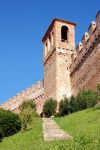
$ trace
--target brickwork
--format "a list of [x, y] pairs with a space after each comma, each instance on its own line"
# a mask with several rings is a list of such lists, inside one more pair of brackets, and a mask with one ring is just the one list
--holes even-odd
[[81, 41], [75, 49], [75, 28], [76, 24], [75, 23], [56, 18], [52, 22], [44, 36], [42, 40], [44, 45], [44, 50], [43, 48], [44, 56], [43, 54], [44, 70], [44, 80], [42, 81], [37, 82], [37, 84], [33, 85], [11, 98], [2, 105], [2, 107], [6, 109], [10, 109], [11, 111], [18, 112], [18, 108], [22, 101], [26, 99], [32, 99], [36, 102], [37, 108], [37, 114], [41, 114], [44, 102], [46, 100], [49, 98], [57, 99], [58, 104], [65, 94], [68, 97], [72, 94], [76, 95], [81, 89], [91, 89], [95, 90], [98, 83], [99, 85], [100, 83], [100, 12], [99, 10], [96, 16], [96, 22], [93, 21], [89, 27], [88, 30], [84, 35], [82, 39], [82, 43]]
[[[59, 102], [63, 97], [64, 95], [69, 96], [71, 95], [71, 87], [70, 76], [70, 72], [69, 67], [71, 63], [71, 53], [72, 55], [74, 48], [75, 50], [75, 33], [74, 29], [76, 24], [74, 23], [58, 19], [54, 19], [45, 35], [43, 39], [44, 47], [44, 98], [47, 99], [51, 97], [51, 98], [55, 99]], [[68, 28], [68, 32], [67, 34], [68, 38], [66, 41], [62, 41], [61, 36], [61, 28], [64, 26]], [[51, 42], [52, 40], [50, 40], [51, 35], [53, 36], [53, 42]], [[47, 48], [49, 47], [49, 49]], [[49, 39], [49, 42], [48, 41]], [[49, 46], [48, 45], [49, 43]]]
[[90, 89], [95, 90], [97, 86], [97, 84], [100, 84], [100, 12], [99, 12], [96, 18], [96, 23], [94, 22], [90, 25], [88, 29], [88, 33], [85, 33], [85, 34], [82, 39], [82, 43], [77, 46], [74, 53], [72, 57], [72, 64], [70, 69], [71, 73], [71, 84], [72, 94], [76, 95], [79, 91], [79, 90], [84, 89]]

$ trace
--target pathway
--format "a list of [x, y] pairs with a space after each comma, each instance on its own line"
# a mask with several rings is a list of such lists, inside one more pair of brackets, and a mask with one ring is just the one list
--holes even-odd
[[57, 140], [62, 139], [68, 139], [72, 137], [68, 135], [70, 134], [68, 134], [61, 129], [60, 128], [55, 121], [51, 118], [43, 118], [43, 127], [44, 139], [45, 141], [50, 140], [55, 140], [59, 139]]

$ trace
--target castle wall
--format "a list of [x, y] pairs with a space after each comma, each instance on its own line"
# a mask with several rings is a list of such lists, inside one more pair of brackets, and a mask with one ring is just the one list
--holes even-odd
[[2, 108], [11, 110], [12, 111], [17, 113], [19, 112], [18, 108], [21, 103], [25, 100], [29, 99], [33, 99], [34, 102], [35, 100], [36, 106], [37, 110], [36, 108], [38, 114], [40, 114], [42, 112], [43, 102], [44, 104], [43, 99], [44, 95], [43, 91], [44, 93], [43, 81], [38, 81], [37, 84], [34, 85], [34, 84], [30, 87], [17, 94], [17, 95], [13, 97], [8, 100], [3, 104], [2, 103]]
[[93, 21], [88, 30], [88, 33], [85, 34], [82, 39], [82, 44], [79, 44], [76, 49], [72, 57], [72, 64], [70, 69], [71, 73], [70, 75], [71, 77], [71, 82], [72, 94], [76, 95], [79, 91], [79, 90], [84, 89], [90, 89], [95, 90], [97, 86], [97, 84], [100, 84], [100, 12], [99, 12], [96, 18], [96, 23], [94, 23]]

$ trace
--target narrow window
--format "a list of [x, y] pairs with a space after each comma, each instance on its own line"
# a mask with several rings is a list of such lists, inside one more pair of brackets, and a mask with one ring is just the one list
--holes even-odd
[[64, 26], [62, 26], [61, 29], [61, 41], [63, 42], [67, 41], [68, 37], [68, 27]]

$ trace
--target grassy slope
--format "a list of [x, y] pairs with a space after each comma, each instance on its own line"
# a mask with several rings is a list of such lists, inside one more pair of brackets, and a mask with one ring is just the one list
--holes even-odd
[[3, 142], [0, 143], [0, 150], [100, 150], [100, 109], [94, 111], [88, 110], [82, 111], [65, 117], [59, 118], [55, 118], [56, 121], [61, 127], [63, 129], [69, 133], [73, 136], [73, 140], [65, 141], [58, 141], [48, 142], [44, 142], [43, 138], [42, 129], [42, 120], [39, 118], [35, 118], [33, 123], [29, 126], [29, 130], [28, 131], [24, 133], [20, 132], [10, 137], [3, 139]]
[[73, 136], [73, 140], [72, 144], [73, 143], [75, 147], [74, 148], [80, 147], [79, 148], [79, 149], [86, 150], [86, 149], [89, 150], [93, 149], [94, 150], [100, 150], [100, 109], [92, 111], [94, 110], [90, 109], [87, 109], [89, 110], [86, 110], [74, 113], [68, 116], [60, 118], [55, 118], [56, 122], [59, 124], [62, 129], [69, 133]]
[[41, 123], [42, 125], [42, 120], [39, 118], [34, 118], [34, 122], [33, 120], [32, 125], [30, 125], [28, 131], [24, 133], [20, 132], [10, 137], [3, 139], [3, 140], [0, 144], [0, 150], [37, 150], [37, 146], [38, 148], [38, 150], [42, 150], [43, 145], [42, 128]]

